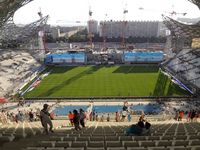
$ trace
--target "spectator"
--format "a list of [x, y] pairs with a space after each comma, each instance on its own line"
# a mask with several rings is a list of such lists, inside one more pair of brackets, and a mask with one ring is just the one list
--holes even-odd
[[150, 128], [151, 124], [149, 122], [145, 121], [144, 116], [143, 114], [139, 119], [138, 123], [135, 125], [136, 124], [131, 125], [131, 127], [126, 130], [126, 135], [134, 134], [135, 135], [139, 135], [146, 134], [150, 132]]
[[101, 118], [101, 122], [105, 121], [104, 120], [104, 115], [102, 114]]
[[16, 122], [15, 114], [13, 112], [10, 114], [11, 120], [11, 121]]
[[116, 112], [115, 114], [115, 118], [116, 122], [119, 122], [119, 117], [120, 119], [119, 114], [119, 112]]
[[69, 110], [68, 118], [70, 122], [71, 126], [75, 125], [73, 123], [74, 114], [70, 111]]
[[182, 120], [184, 116], [184, 112], [182, 111], [180, 111], [179, 114], [179, 121], [183, 121]]
[[77, 130], [81, 130], [81, 128], [79, 124], [80, 122], [80, 118], [79, 114], [77, 110], [73, 110], [74, 117], [73, 120], [74, 126], [76, 131]]
[[34, 113], [33, 115], [32, 109], [29, 113], [29, 121], [32, 122], [33, 122], [34, 118]]
[[126, 101], [125, 100], [124, 105], [122, 109], [123, 111], [127, 111], [128, 109], [128, 102]]
[[179, 118], [179, 113], [180, 112], [176, 111], [175, 118], [174, 119], [178, 121], [180, 120], [178, 120]]
[[144, 128], [145, 126], [145, 124], [144, 115], [141, 115], [140, 119], [139, 117], [138, 125], [139, 127]]
[[96, 116], [95, 111], [94, 109], [92, 113], [93, 117], [93, 121], [97, 120], [95, 118]]
[[199, 117], [199, 113], [200, 112], [196, 111], [195, 118], [195, 122], [197, 122], [197, 120]]
[[[42, 126], [44, 127], [46, 135], [47, 134], [49, 134], [49, 131], [53, 133], [53, 126], [52, 122], [50, 118], [50, 113], [48, 111], [48, 107], [49, 105], [48, 104], [44, 104], [43, 107], [43, 108], [40, 112], [40, 117]], [[48, 124], [50, 127], [48, 131]]]
[[79, 113], [80, 112], [79, 116], [80, 114], [80, 123], [82, 127], [85, 127], [85, 119], [86, 117], [84, 112], [83, 109], [80, 109]]
[[196, 114], [195, 110], [193, 110], [191, 114], [191, 122], [193, 122], [193, 120]]
[[110, 120], [110, 117], [108, 113], [107, 118], [107, 122], [111, 121]]
[[151, 125], [149, 122], [145, 121], [145, 128], [143, 128], [143, 130], [142, 134], [149, 134], [150, 133], [150, 129]]
[[89, 114], [89, 120], [92, 121], [93, 119], [92, 120], [93, 114], [91, 111]]
[[99, 117], [96, 111], [96, 117], [95, 115], [96, 121], [99, 121]]
[[17, 115], [16, 113], [16, 121], [18, 124], [18, 121], [23, 122], [24, 120], [24, 116], [22, 112], [21, 111], [18, 111]]
[[129, 112], [127, 117], [129, 122], [131, 122], [131, 113]]
[[123, 122], [125, 119], [127, 115], [127, 111], [123, 110], [122, 112], [122, 116], [121, 121]]
[[191, 109], [188, 113], [187, 120], [187, 122], [190, 122], [191, 116]]
[[15, 122], [18, 123], [18, 114], [15, 114], [14, 117]]

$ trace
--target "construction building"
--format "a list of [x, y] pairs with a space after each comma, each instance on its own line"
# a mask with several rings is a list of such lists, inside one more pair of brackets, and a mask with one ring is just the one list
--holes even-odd
[[94, 34], [98, 34], [98, 21], [94, 20], [89, 20], [87, 23], [87, 28], [88, 32]]
[[161, 36], [162, 37], [166, 36], [166, 30], [167, 30], [165, 26], [162, 22], [154, 21], [114, 21], [110, 20], [112, 21], [101, 21], [99, 25], [99, 34], [101, 37], [105, 37], [112, 38], [122, 37], [122, 36], [126, 38], [131, 37], [157, 37]]

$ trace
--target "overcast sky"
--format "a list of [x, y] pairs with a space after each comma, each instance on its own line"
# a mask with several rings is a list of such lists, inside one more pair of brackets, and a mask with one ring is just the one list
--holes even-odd
[[177, 15], [172, 17], [180, 17], [195, 18], [200, 17], [200, 12], [197, 6], [191, 3], [187, 0], [34, 0], [34, 1], [19, 9], [15, 14], [14, 19], [15, 23], [19, 24], [24, 24], [32, 22], [40, 18], [37, 13], [41, 7], [43, 15], [49, 15], [50, 17], [48, 24], [65, 24], [67, 25], [79, 21], [84, 24], [89, 18], [89, 5], [93, 14], [92, 18], [96, 20], [123, 20], [124, 16], [123, 15], [123, 11], [125, 8], [129, 11], [126, 14], [126, 20], [162, 20], [161, 14], [168, 14], [167, 12], [175, 11], [178, 13], [187, 13], [187, 16]]

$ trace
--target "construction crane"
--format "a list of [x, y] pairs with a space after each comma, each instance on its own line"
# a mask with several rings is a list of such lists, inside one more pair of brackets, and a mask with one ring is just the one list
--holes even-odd
[[43, 16], [41, 9], [40, 7], [39, 10], [38, 14], [40, 18], [40, 20]]
[[103, 22], [101, 22], [102, 30], [103, 44], [103, 50], [106, 50], [106, 37], [107, 39], [106, 35], [106, 31], [107, 33], [106, 28], [106, 24], [107, 16], [109, 15], [105, 14], [105, 18]]
[[88, 28], [88, 36], [90, 48], [92, 49], [93, 48], [92, 44], [93, 46], [92, 41], [92, 39], [93, 35], [91, 29], [92, 31], [91, 27], [92, 29], [92, 15], [93, 13], [91, 9], [91, 6], [89, 6], [89, 15]]
[[84, 25], [88, 22], [84, 21], [82, 21], [76, 20], [78, 21], [66, 20], [56, 20], [56, 23], [61, 24], [59, 23], [64, 24], [74, 24], [75, 25], [80, 24], [84, 24]]
[[126, 14], [128, 13], [127, 4], [126, 2], [123, 9], [123, 15], [122, 28], [122, 47], [125, 48], [126, 46], [126, 42], [125, 44], [126, 41], [125, 40], [127, 25]]
[[[44, 49], [45, 50], [45, 54], [47, 50], [45, 42], [45, 28], [44, 27], [39, 31], [38, 36], [39, 34], [39, 43], [40, 49]], [[41, 20], [43, 17], [43, 15], [40, 7], [39, 10], [38, 14]]]
[[[158, 12], [165, 13], [169, 14], [171, 17], [178, 15], [183, 15], [184, 16], [188, 14], [185, 12], [177, 12], [173, 10], [171, 12], [167, 11], [160, 11], [148, 9], [142, 8], [144, 7], [139, 7], [139, 10], [149, 11], [153, 12], [157, 12], [158, 14]], [[172, 7], [173, 7], [173, 6], [172, 5]]]

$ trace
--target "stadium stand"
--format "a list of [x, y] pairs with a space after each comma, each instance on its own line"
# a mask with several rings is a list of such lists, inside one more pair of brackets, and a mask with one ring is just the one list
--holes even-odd
[[[15, 123], [5, 124], [1, 125], [0, 130], [0, 147], [5, 143], [7, 142], [16, 141], [20, 139], [25, 139], [34, 135], [37, 135], [42, 133], [43, 131], [43, 129], [40, 122], [28, 122], [24, 121], [26, 122]], [[63, 125], [63, 122], [61, 121], [54, 121], [54, 127], [57, 128], [58, 128]], [[13, 149], [16, 145], [13, 144]]]
[[[161, 149], [178, 150], [199, 150], [200, 148], [199, 136], [200, 128], [200, 122], [189, 123], [182, 121], [184, 122], [179, 122], [172, 120], [168, 120], [160, 122], [152, 122], [151, 133], [148, 135], [136, 136], [132, 135], [127, 137], [124, 132], [131, 123], [125, 122], [87, 122], [87, 127], [80, 131], [71, 130], [71, 128], [64, 126], [58, 129], [54, 133], [49, 136], [39, 135], [41, 136], [34, 135], [35, 132], [40, 132], [40, 129], [38, 129], [38, 123], [30, 124], [24, 123], [25, 129], [26, 130], [22, 130], [22, 125], [18, 126], [14, 129], [7, 127], [3, 134], [2, 132], [1, 140], [7, 141], [11, 141], [18, 135], [22, 136], [22, 134], [17, 134], [24, 132], [33, 136], [31, 136], [11, 143], [4, 143], [3, 149], [9, 150], [13, 149], [36, 150], [41, 150], [45, 149], [50, 150], [99, 150], [115, 150], [113, 149], [122, 150], [157, 150]], [[15, 134], [14, 134], [9, 137], [4, 133], [10, 133], [13, 129]]]
[[1, 51], [0, 60], [0, 77], [1, 75], [0, 82], [0, 87], [1, 87], [0, 91], [0, 95], [2, 96], [6, 96], [7, 94], [12, 95], [12, 93], [17, 91], [21, 87], [31, 79], [41, 66], [41, 64], [34, 59], [30, 54], [24, 51], [15, 51], [10, 50], [6, 51]]
[[198, 88], [200, 88], [200, 51], [199, 49], [184, 49], [178, 53], [175, 57], [168, 62], [165, 66], [166, 69], [171, 72], [179, 79], [184, 79], [190, 85], [192, 85]]
[[[199, 119], [188, 121], [186, 113], [182, 121], [174, 119], [175, 114], [170, 114], [146, 115], [146, 120], [151, 123], [151, 132], [148, 134], [143, 134], [139, 136], [134, 135], [126, 136], [126, 129], [132, 124], [136, 124], [140, 115], [133, 115], [131, 123], [126, 121], [122, 122], [114, 122], [115, 118], [111, 116], [111, 120], [102, 122], [101, 120], [97, 121], [86, 121], [86, 127], [79, 131], [74, 130], [65, 116], [64, 120], [58, 117], [53, 120], [54, 132], [48, 135], [44, 134], [42, 124], [37, 120], [29, 123], [28, 112], [33, 109], [34, 112], [41, 109], [45, 101], [41, 102], [37, 102], [14, 103], [4, 104], [4, 108], [10, 108], [9, 113], [20, 111], [24, 111], [24, 120], [16, 122], [15, 120], [12, 120], [6, 124], [2, 123], [0, 117], [0, 150], [41, 150], [45, 149], [50, 150], [81, 150], [115, 150], [113, 149], [122, 150], [142, 149], [151, 150], [161, 149], [178, 150], [186, 150], [184, 149], [197, 150], [200, 148], [200, 144], [199, 140], [200, 136], [200, 126]], [[170, 108], [175, 110], [180, 109], [187, 111], [193, 109], [198, 110], [199, 102], [188, 101], [182, 102], [173, 101], [167, 102], [159, 102], [160, 104], [165, 103], [166, 106], [171, 106]], [[48, 102], [51, 108], [56, 107], [62, 103]]]
[[[199, 40], [200, 34], [198, 28], [199, 30], [199, 22], [198, 22], [194, 24], [185, 24], [171, 18], [167, 16], [163, 16], [164, 23], [171, 33], [171, 47], [176, 54], [177, 52], [176, 56], [169, 61], [168, 62], [166, 69], [167, 70], [172, 74], [177, 77], [180, 81], [187, 85], [196, 96], [199, 95], [200, 91], [199, 88], [200, 84], [199, 75], [199, 59], [200, 55], [199, 46]], [[199, 8], [199, 0], [189, 0], [190, 2], [194, 4]], [[186, 49], [186, 47], [188, 48], [189, 47], [191, 49]], [[191, 42], [186, 42], [188, 40]]]
[[[92, 122], [88, 121], [85, 128], [79, 131], [74, 130], [68, 126], [69, 122], [65, 120], [53, 120], [54, 128], [54, 132], [48, 135], [44, 135], [42, 126], [39, 121], [29, 122], [26, 120], [21, 122], [17, 122], [0, 123], [0, 149], [3, 150], [200, 150], [200, 125], [199, 120], [193, 122], [189, 122], [184, 118], [181, 122], [167, 117], [167, 121], [162, 118], [158, 118], [154, 115], [152, 116], [147, 116], [147, 120], [151, 123], [151, 132], [148, 134], [138, 136], [134, 135], [126, 136], [125, 131], [131, 124], [135, 124], [138, 116], [130, 122], [100, 122], [94, 121]], [[0, 51], [1, 55], [0, 56], [0, 95], [6, 96], [8, 94], [10, 95], [26, 83], [37, 73], [41, 66], [29, 53], [22, 51]], [[200, 49], [191, 50], [187, 49], [180, 52], [173, 58], [164, 65], [165, 69], [179, 78], [186, 81], [190, 84], [199, 88], [200, 84], [200, 53]], [[28, 3], [33, 0], [9, 1], [1, 0], [6, 7], [10, 3], [14, 3], [6, 10], [14, 10], [13, 14], [5, 13], [5, 16], [0, 15], [0, 27], [2, 27], [5, 23], [14, 14], [15, 10]], [[97, 54], [91, 57], [95, 59], [97, 63], [102, 62], [106, 64], [107, 60], [116, 63], [122, 61], [118, 58], [122, 55], [117, 53], [116, 57], [118, 61], [113, 61], [116, 60], [113, 55], [101, 54]], [[199, 35], [198, 27], [191, 31]], [[198, 102], [195, 108], [191, 105], [188, 109], [197, 109], [199, 105]], [[21, 109], [31, 109], [28, 105]], [[179, 24], [173, 23], [175, 27], [181, 25]], [[0, 8], [0, 12], [4, 12], [4, 10]], [[168, 109], [176, 109], [173, 106]], [[179, 100], [178, 104], [182, 104]], [[144, 45], [141, 47], [148, 47]], [[196, 0], [190, 0], [194, 2]], [[189, 102], [193, 104], [195, 102]]]

